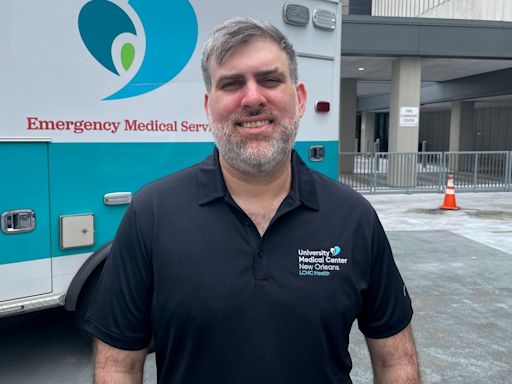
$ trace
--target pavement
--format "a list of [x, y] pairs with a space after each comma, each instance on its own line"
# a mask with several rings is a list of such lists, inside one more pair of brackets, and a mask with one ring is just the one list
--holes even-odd
[[[398, 267], [407, 285], [414, 307], [412, 324], [418, 349], [423, 384], [512, 384], [512, 193], [487, 193], [456, 193], [457, 203], [462, 209], [458, 211], [442, 211], [438, 209], [443, 200], [443, 194], [429, 194], [365, 195], [377, 211], [390, 240]], [[0, 329], [0, 384], [50, 384], [70, 383], [83, 384], [91, 382], [91, 354], [87, 345], [83, 345], [73, 324], [73, 317], [59, 309], [34, 313], [4, 329]], [[370, 360], [364, 340], [355, 323], [351, 334], [350, 347], [353, 363], [352, 377], [354, 384], [368, 384], [373, 382]], [[146, 361], [144, 384], [156, 383], [155, 354], [150, 354]]]
[[[496, 193], [458, 193], [456, 196], [460, 211], [447, 211], [437, 209], [443, 203], [443, 194], [378, 195], [365, 195], [377, 211], [389, 238], [399, 268], [412, 298], [415, 313], [412, 322], [418, 349], [423, 383], [499, 384], [512, 382], [512, 192]], [[352, 377], [355, 384], [370, 383], [372, 379], [370, 362], [363, 338], [358, 331], [356, 322], [353, 327], [350, 349], [354, 366]]]
[[461, 209], [457, 211], [443, 210], [437, 209], [443, 204], [444, 194], [406, 194], [384, 195], [365, 195], [375, 208], [386, 231], [417, 230], [446, 230], [502, 251], [512, 255], [512, 192], [483, 192], [479, 193], [456, 193], [456, 203]]

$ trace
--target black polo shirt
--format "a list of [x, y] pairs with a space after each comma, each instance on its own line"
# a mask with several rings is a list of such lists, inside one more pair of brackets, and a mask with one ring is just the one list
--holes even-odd
[[154, 332], [159, 383], [174, 384], [253, 384], [350, 383], [349, 372], [352, 365], [348, 350], [350, 328], [356, 318], [362, 332], [370, 338], [383, 338], [396, 334], [409, 324], [412, 314], [411, 303], [394, 261], [386, 236], [374, 211], [366, 200], [350, 189], [308, 168], [294, 151], [292, 155], [292, 187], [262, 238], [250, 219], [235, 203], [225, 187], [216, 152], [200, 164], [154, 182], [141, 190], [130, 205], [120, 226], [100, 281], [97, 299], [88, 317], [88, 329], [96, 337], [117, 348], [132, 350], [146, 348]]

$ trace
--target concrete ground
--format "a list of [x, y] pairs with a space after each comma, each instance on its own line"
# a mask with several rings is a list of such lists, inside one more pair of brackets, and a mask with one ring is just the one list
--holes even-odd
[[[457, 202], [463, 208], [459, 211], [438, 211], [443, 199], [443, 194], [389, 195], [365, 195], [375, 207], [388, 234], [399, 267], [413, 301], [415, 312], [412, 323], [419, 353], [423, 384], [512, 384], [512, 192], [506, 193], [457, 193]], [[65, 314], [62, 309], [32, 314], [4, 328], [0, 327], [0, 384], [30, 384], [91, 383], [91, 356], [88, 346], [81, 343], [71, 314]], [[352, 374], [354, 384], [372, 384], [371, 364], [363, 338], [354, 323], [350, 346], [354, 367]], [[144, 384], [156, 383], [154, 353], [147, 357]]]
[[386, 231], [409, 230], [446, 230], [497, 249], [512, 255], [512, 192], [488, 192], [484, 193], [456, 193], [457, 204], [461, 209], [457, 211], [441, 210], [437, 208], [443, 203], [444, 194], [429, 194], [365, 195], [377, 211]]
[[[512, 193], [457, 193], [457, 203], [462, 209], [458, 211], [441, 211], [437, 209], [443, 201], [443, 194], [413, 195], [369, 195], [365, 196], [375, 207], [387, 232], [394, 251], [396, 260], [412, 298], [415, 312], [412, 323], [419, 353], [423, 383], [463, 383], [467, 384], [500, 383], [512, 383]], [[371, 382], [371, 371], [368, 354], [362, 337], [355, 323], [351, 338], [351, 351], [354, 367], [352, 376], [355, 384]]]

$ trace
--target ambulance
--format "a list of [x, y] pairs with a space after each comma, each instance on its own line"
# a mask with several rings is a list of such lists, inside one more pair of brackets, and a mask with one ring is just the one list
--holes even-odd
[[248, 16], [271, 22], [284, 32], [292, 42], [298, 54], [299, 80], [307, 83], [308, 101], [295, 147], [310, 167], [334, 179], [338, 178], [338, 136], [341, 34], [341, 3], [336, 0], [216, 0], [1, 0], [0, 8], [0, 318], [60, 306], [76, 313], [79, 321], [83, 316], [121, 218], [133, 195], [143, 186], [153, 180], [199, 162], [211, 153], [214, 146], [203, 104], [205, 90], [200, 69], [202, 45], [217, 25], [230, 18]]

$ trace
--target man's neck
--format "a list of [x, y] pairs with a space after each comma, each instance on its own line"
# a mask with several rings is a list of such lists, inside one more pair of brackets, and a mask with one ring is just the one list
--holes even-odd
[[227, 188], [235, 201], [240, 207], [252, 220], [257, 227], [262, 236], [279, 206], [289, 192], [291, 184], [292, 175], [291, 170], [291, 163], [289, 158], [283, 163], [270, 172], [260, 173], [248, 173], [240, 171], [231, 166], [220, 156], [219, 158], [222, 172]]
[[258, 200], [274, 199], [288, 194], [291, 184], [291, 164], [290, 159], [279, 165], [272, 171], [261, 173], [244, 172], [236, 169], [228, 164], [220, 155], [219, 157], [222, 173], [227, 187], [230, 193], [233, 197], [257, 199]]

